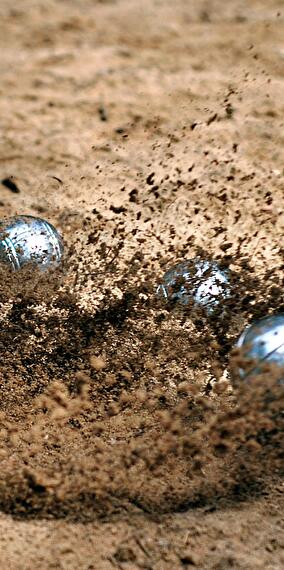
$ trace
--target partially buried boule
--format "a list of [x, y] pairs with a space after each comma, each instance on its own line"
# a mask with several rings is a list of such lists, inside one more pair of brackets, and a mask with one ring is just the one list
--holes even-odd
[[62, 259], [64, 247], [63, 242], [61, 237], [53, 225], [43, 219], [27, 215], [19, 215], [0, 222], [0, 263], [4, 263], [9, 266], [12, 270], [16, 271], [29, 264], [35, 264], [39, 269], [44, 270], [58, 266]]
[[267, 364], [276, 366], [276, 372], [279, 370], [281, 378], [279, 380], [282, 384], [284, 380], [284, 314], [278, 314], [260, 319], [245, 329], [238, 341], [236, 347], [241, 349], [241, 355], [244, 361], [243, 366], [239, 371], [241, 378], [246, 378], [260, 374], [267, 368]]
[[158, 297], [173, 301], [183, 305], [187, 305], [191, 302], [196, 305], [200, 305], [204, 307], [209, 315], [213, 313], [217, 306], [228, 297], [230, 293], [229, 276], [229, 270], [220, 268], [217, 262], [197, 258], [193, 260], [187, 260], [178, 264], [166, 272], [157, 290]]

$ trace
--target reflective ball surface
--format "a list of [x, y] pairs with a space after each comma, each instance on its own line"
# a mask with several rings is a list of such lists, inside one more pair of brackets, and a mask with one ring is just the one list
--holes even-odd
[[260, 373], [263, 367], [266, 363], [275, 364], [280, 367], [284, 367], [284, 314], [277, 314], [279, 315], [270, 316], [263, 318], [246, 328], [240, 337], [237, 343], [237, 347], [242, 349], [242, 356], [248, 361], [248, 365], [246, 369], [239, 370], [242, 377], [246, 377], [252, 374]]
[[7, 264], [15, 271], [19, 270], [25, 265], [34, 263], [44, 270], [58, 265], [62, 259], [63, 253], [63, 241], [59, 234], [53, 225], [42, 219], [27, 215], [13, 217], [0, 223], [0, 262]]
[[198, 258], [194, 260], [187, 260], [175, 266], [166, 272], [157, 290], [158, 296], [168, 300], [172, 300], [184, 305], [186, 305], [193, 301], [196, 304], [205, 307], [208, 313], [213, 312], [217, 305], [224, 299], [229, 296], [230, 289], [229, 284], [229, 272], [225, 269], [221, 269], [216, 262], [204, 260]]

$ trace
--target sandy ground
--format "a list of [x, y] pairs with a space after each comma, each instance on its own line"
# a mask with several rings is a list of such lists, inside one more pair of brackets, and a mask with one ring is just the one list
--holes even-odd
[[[283, 8], [276, 0], [229, 1], [157, 0], [30, 0], [12, 5], [8, 0], [0, 0], [1, 87], [0, 179], [12, 178], [18, 189], [15, 193], [1, 185], [0, 217], [24, 213], [44, 216], [58, 227], [70, 248], [74, 248], [69, 278], [73, 280], [75, 260], [81, 259], [74, 289], [82, 307], [94, 313], [108, 294], [117, 300], [128, 286], [127, 279], [118, 282], [135, 254], [140, 286], [147, 271], [154, 283], [173, 260], [201, 249], [216, 258], [245, 258], [260, 282], [261, 311], [279, 310], [279, 297], [265, 297], [281, 279], [283, 220], [283, 76], [284, 65]], [[272, 463], [264, 489], [256, 494], [224, 499], [193, 504], [182, 487], [180, 500], [176, 504], [161, 496], [162, 479], [147, 487], [142, 475], [140, 496], [133, 480], [121, 499], [115, 490], [116, 512], [92, 509], [84, 493], [99, 493], [89, 485], [92, 468], [81, 459], [90, 447], [92, 412], [86, 410], [82, 418], [73, 421], [74, 441], [70, 426], [61, 428], [67, 443], [60, 441], [66, 463], [63, 468], [54, 448], [29, 454], [30, 440], [24, 438], [6, 458], [5, 433], [1, 431], [4, 452], [1, 484], [0, 567], [6, 570], [51, 569], [81, 570], [142, 569], [160, 570], [190, 568], [225, 570], [229, 568], [279, 570], [284, 567], [283, 486], [279, 461]], [[164, 325], [154, 320], [160, 309], [149, 306], [130, 316], [123, 333], [112, 330], [108, 338], [93, 340], [92, 351], [108, 361], [108, 374], [118, 369], [125, 388], [132, 373], [136, 388], [151, 388], [160, 382], [169, 400], [176, 398], [176, 385], [185, 379], [191, 383], [203, 381], [211, 365], [204, 351], [192, 368], [187, 350], [190, 331], [172, 317]], [[72, 373], [90, 374], [84, 359], [90, 346], [73, 344], [66, 358], [71, 336], [61, 342], [66, 354], [54, 360], [49, 336], [50, 356], [37, 357], [37, 351], [24, 367], [8, 343], [18, 343], [18, 336], [7, 337], [2, 323], [1, 355], [1, 422], [4, 411], [15, 430], [28, 430], [34, 421], [34, 399], [49, 386], [50, 377], [67, 383], [72, 393]], [[106, 422], [106, 454], [121, 439], [126, 445], [139, 431], [137, 416], [146, 430], [152, 418], [137, 410], [121, 413], [117, 409]], [[154, 338], [160, 325], [168, 343], [171, 328], [186, 337], [179, 356], [172, 339], [170, 359], [159, 359], [159, 374], [153, 373]], [[108, 389], [91, 393], [94, 408], [113, 404], [119, 398], [108, 375]], [[19, 506], [25, 484], [9, 474], [22, 472], [23, 464], [28, 465], [33, 495]], [[231, 344], [255, 309], [247, 312], [243, 305], [226, 340]], [[61, 468], [66, 478], [53, 506], [46, 509], [46, 498]], [[117, 261], [118, 277], [110, 277], [104, 286], [104, 271], [99, 268], [108, 255]], [[146, 310], [154, 334], [143, 352], [142, 317]], [[97, 231], [108, 249], [98, 251], [97, 238], [87, 247], [91, 233]], [[87, 468], [89, 474], [78, 491], [71, 477], [83, 477]], [[222, 374], [226, 366], [226, 357], [216, 357]], [[34, 497], [44, 489], [39, 508], [34, 508]], [[46, 437], [55, 437], [48, 425], [43, 427]], [[174, 481], [180, 486], [177, 473], [169, 488], [174, 496]], [[147, 299], [148, 290], [140, 289], [140, 300]], [[62, 498], [65, 491], [72, 500], [72, 507]], [[145, 266], [139, 264], [139, 252], [144, 252]], [[13, 385], [4, 379], [13, 373]], [[32, 376], [36, 379], [38, 390], [33, 389]], [[84, 279], [97, 273], [97, 280]], [[84, 520], [85, 505], [90, 515]]]

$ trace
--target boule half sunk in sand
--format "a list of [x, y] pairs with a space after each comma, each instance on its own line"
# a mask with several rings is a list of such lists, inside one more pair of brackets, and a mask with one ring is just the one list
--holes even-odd
[[187, 305], [192, 301], [197, 305], [203, 306], [210, 315], [222, 301], [228, 297], [230, 293], [229, 276], [229, 270], [220, 268], [217, 262], [197, 258], [194, 260], [186, 260], [178, 264], [167, 271], [163, 277], [161, 284], [157, 287], [157, 295], [161, 298], [174, 301], [183, 305]]
[[[244, 367], [239, 370], [241, 377], [246, 378], [249, 376], [262, 373], [267, 364], [276, 365], [279, 370], [283, 369], [283, 378], [284, 376], [284, 313], [265, 317], [253, 323], [244, 330], [237, 343], [237, 348], [241, 349], [244, 362]], [[281, 377], [281, 383], [283, 382]]]
[[51, 224], [43, 219], [27, 215], [19, 215], [0, 222], [0, 262], [10, 266], [12, 270], [16, 271], [28, 264], [36, 264], [40, 269], [45, 270], [59, 265], [62, 259], [64, 248], [62, 239], [55, 227]]

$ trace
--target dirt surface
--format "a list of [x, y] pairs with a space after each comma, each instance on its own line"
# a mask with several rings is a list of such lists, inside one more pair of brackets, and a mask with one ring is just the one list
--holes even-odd
[[[256, 569], [277, 570], [284, 567], [283, 508], [283, 386], [276, 381], [277, 370], [268, 370], [247, 384], [237, 374], [242, 357], [232, 348], [246, 324], [257, 318], [284, 311], [283, 282], [283, 9], [278, 1], [102, 0], [29, 0], [13, 5], [7, 0], [0, 0], [1, 55], [0, 218], [22, 213], [43, 217], [55, 225], [64, 237], [66, 254], [63, 267], [44, 275], [30, 267], [13, 274], [5, 266], [1, 268], [0, 405], [0, 567], [6, 570], [52, 569], [81, 570]], [[198, 257], [216, 261], [230, 273], [231, 293], [209, 316], [203, 308], [164, 302], [154, 294], [164, 272], [178, 262]]]

